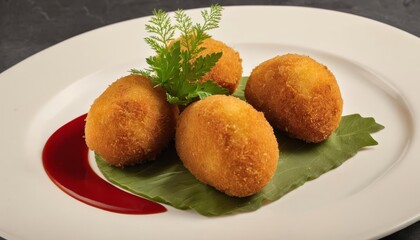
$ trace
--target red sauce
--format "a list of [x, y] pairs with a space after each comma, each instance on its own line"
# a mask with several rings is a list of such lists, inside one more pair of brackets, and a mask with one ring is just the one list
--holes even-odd
[[128, 214], [144, 214], [159, 213], [167, 210], [161, 205], [126, 192], [116, 187], [99, 177], [91, 168], [88, 161], [88, 149], [83, 138], [86, 114], [69, 122], [60, 128], [48, 139], [43, 150], [43, 165], [48, 175], [55, 184], [66, 193], [75, 198], [85, 203], [98, 208], [114, 212]]

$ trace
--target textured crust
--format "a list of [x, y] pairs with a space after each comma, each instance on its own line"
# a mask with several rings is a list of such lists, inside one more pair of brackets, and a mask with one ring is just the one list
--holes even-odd
[[276, 169], [279, 156], [279, 148], [272, 128], [261, 113], [257, 111], [249, 104], [232, 96], [215, 95], [194, 103], [185, 109], [181, 114], [178, 122], [176, 134], [176, 148], [179, 155], [184, 164], [197, 179], [231, 196], [245, 197], [257, 193], [270, 181]]
[[263, 112], [271, 124], [275, 127], [287, 133], [291, 136], [309, 142], [319, 142], [324, 140], [337, 128], [341, 118], [343, 103], [340, 91], [335, 78], [331, 72], [326, 67], [309, 57], [295, 54], [288, 54], [273, 58], [262, 63], [253, 70], [249, 78], [245, 91], [245, 96], [248, 102], [258, 110]]
[[242, 60], [240, 57], [239, 53], [224, 43], [214, 39], [208, 38], [202, 43], [201, 47], [207, 48], [199, 55], [206, 55], [217, 52], [222, 52], [222, 56], [213, 68], [206, 74], [201, 78], [201, 81], [212, 80], [221, 86], [228, 89], [231, 94], [237, 89], [239, 83], [242, 76]]
[[109, 163], [116, 166], [131, 165], [154, 159], [157, 154], [173, 139], [178, 112], [178, 108], [167, 103], [164, 91], [154, 88], [148, 78], [138, 75], [129, 75], [118, 80], [109, 86], [102, 95], [95, 100], [89, 111], [86, 119], [85, 136], [88, 147], [99, 154]]

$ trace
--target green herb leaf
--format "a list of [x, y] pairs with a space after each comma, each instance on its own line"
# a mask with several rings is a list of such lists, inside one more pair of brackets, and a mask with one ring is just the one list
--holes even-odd
[[[146, 42], [157, 54], [146, 59], [149, 68], [142, 70], [131, 69], [131, 74], [141, 74], [150, 78], [155, 86], [161, 86], [167, 91], [167, 101], [173, 104], [186, 105], [193, 101], [215, 94], [228, 94], [228, 90], [223, 88], [215, 83], [211, 84], [197, 81], [213, 68], [222, 55], [221, 52], [211, 54], [203, 56], [198, 56], [204, 49], [201, 45], [205, 39], [209, 38], [207, 31], [218, 28], [221, 17], [222, 7], [218, 5], [212, 5], [210, 11], [204, 10], [201, 12], [204, 22], [203, 24], [194, 24], [191, 19], [182, 9], [175, 12], [176, 25], [172, 25], [169, 15], [162, 10], [154, 11], [154, 15], [146, 26], [146, 31], [152, 35], [144, 39]], [[177, 28], [181, 33], [181, 37], [175, 41], [174, 37]]]
[[[180, 209], [192, 209], [203, 215], [212, 216], [241, 212], [252, 211], [261, 207], [264, 203], [277, 200], [289, 192], [304, 184], [339, 166], [358, 152], [362, 148], [377, 145], [371, 134], [384, 128], [372, 118], [364, 118], [357, 114], [342, 117], [339, 127], [326, 141], [316, 144], [312, 144], [289, 138], [280, 133], [276, 133], [281, 152], [277, 170], [272, 180], [262, 191], [252, 196], [244, 198], [230, 197], [198, 181], [183, 165], [176, 153], [174, 146], [169, 147], [157, 157], [156, 161], [132, 167], [127, 167], [123, 169], [110, 166], [103, 161], [100, 156], [96, 155], [98, 167], [107, 179], [113, 183], [136, 194], [158, 202], [165, 203]], [[243, 89], [247, 78], [243, 78], [238, 91], [234, 95], [238, 97], [243, 97]]]
[[243, 76], [240, 80], [237, 90], [231, 95], [237, 97], [245, 101], [246, 101], [245, 96], [245, 91], [244, 93], [246, 85], [247, 82], [249, 77], [245, 76]]

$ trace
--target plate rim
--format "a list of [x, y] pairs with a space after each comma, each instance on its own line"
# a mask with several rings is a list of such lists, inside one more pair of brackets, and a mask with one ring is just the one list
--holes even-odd
[[[9, 76], [11, 75], [15, 75], [18, 70], [26, 68], [34, 62], [39, 61], [51, 52], [60, 52], [57, 48], [66, 48], [66, 45], [71, 45], [74, 41], [78, 42], [83, 41], [83, 36], [98, 34], [98, 31], [106, 33], [109, 29], [116, 28], [125, 24], [139, 21], [139, 19], [145, 19], [149, 16], [139, 18], [127, 20], [105, 26], [77, 35], [43, 50], [35, 54], [1, 73], [0, 74], [0, 85], [9, 84], [6, 79], [14, 79]], [[338, 15], [346, 15], [351, 18], [359, 18], [364, 20], [362, 21], [370, 21], [383, 27], [393, 29], [394, 34], [401, 34], [402, 31], [405, 35], [405, 36], [410, 38], [415, 37], [412, 40], [420, 43], [420, 39], [412, 34], [387, 24], [365, 17], [348, 13], [331, 10], [307, 7], [289, 6], [263, 5], [265, 6], [257, 5], [244, 5], [240, 6], [226, 6], [225, 9], [231, 9], [228, 11], [234, 11], [234, 9], [256, 8], [263, 9], [271, 9], [275, 8], [282, 9], [306, 9], [303, 11], [318, 12], [329, 12]], [[419, 213], [413, 214], [411, 218], [399, 223], [392, 229], [377, 236], [384, 236], [400, 229], [420, 219], [420, 211]], [[413, 113], [412, 112], [414, 119], [418, 113], [418, 105], [416, 106], [411, 106]], [[416, 129], [414, 134], [416, 138], [413, 144], [417, 144], [418, 132], [418, 127], [415, 126]], [[193, 12], [197, 12], [204, 8], [198, 8], [194, 9], [187, 9], [188, 13]], [[101, 66], [110, 66], [112, 63], [104, 61]], [[5, 236], [8, 236], [5, 231], [0, 228], [0, 232]], [[85, 76], [85, 72], [90, 70], [83, 69], [84, 74], [79, 74]], [[9, 236], [12, 240], [13, 237]]]

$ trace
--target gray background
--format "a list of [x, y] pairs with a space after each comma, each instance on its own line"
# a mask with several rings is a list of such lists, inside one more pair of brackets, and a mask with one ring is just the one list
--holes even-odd
[[[179, 8], [186, 9], [202, 7], [207, 7], [211, 4], [218, 3], [225, 6], [234, 5], [281, 5], [304, 6], [335, 10], [354, 14], [366, 17], [394, 26], [419, 37], [420, 33], [420, 0], [348, 0], [344, 1], [324, 0], [269, 0], [261, 1], [243, 0], [223, 0], [217, 1], [195, 0], [172, 0], [98, 0], [94, 1], [82, 0], [0, 0], [0, 73], [28, 57], [53, 45], [78, 34], [106, 25], [129, 19], [150, 15], [154, 8], [160, 8], [170, 12]], [[403, 239], [420, 239], [420, 221], [385, 238], [386, 240]]]

